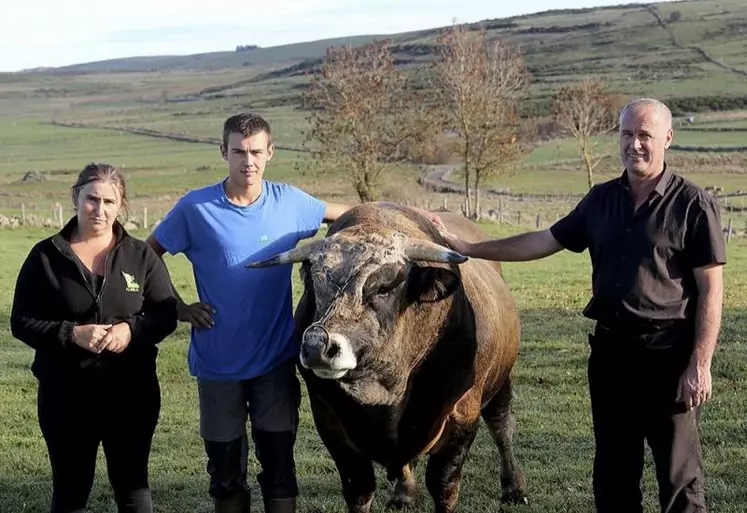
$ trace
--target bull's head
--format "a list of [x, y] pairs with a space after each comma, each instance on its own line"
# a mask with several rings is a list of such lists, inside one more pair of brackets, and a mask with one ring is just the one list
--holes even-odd
[[450, 296], [460, 285], [459, 275], [446, 266], [424, 266], [420, 263], [461, 263], [467, 260], [465, 256], [427, 240], [413, 239], [399, 233], [364, 230], [360, 227], [350, 227], [329, 237], [304, 245], [262, 261], [251, 263], [246, 267], [258, 267], [303, 262], [301, 273], [306, 289], [296, 320], [304, 330], [301, 340], [300, 363], [321, 378], [338, 379], [355, 369], [372, 353], [377, 353], [377, 359], [398, 358], [397, 349], [384, 347], [397, 328], [399, 319], [413, 304], [439, 301]]

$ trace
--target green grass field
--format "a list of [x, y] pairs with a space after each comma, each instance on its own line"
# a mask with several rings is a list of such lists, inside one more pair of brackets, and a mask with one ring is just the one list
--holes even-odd
[[[587, 351], [586, 334], [592, 324], [579, 314], [589, 296], [589, 256], [562, 253], [544, 260], [505, 265], [505, 274], [519, 306], [523, 325], [520, 359], [515, 369], [516, 397], [514, 408], [518, 422], [516, 447], [527, 478], [531, 505], [504, 509], [517, 512], [587, 512], [592, 510], [590, 476], [593, 447], [585, 373]], [[8, 319], [16, 273], [29, 248], [49, 230], [4, 230], [0, 232], [0, 257], [4, 263], [0, 272], [0, 435], [0, 512], [46, 512], [49, 506], [50, 476], [45, 449], [36, 421], [35, 382], [28, 368], [33, 352], [9, 335]], [[744, 416], [747, 406], [747, 348], [742, 337], [747, 329], [747, 282], [747, 243], [732, 241], [728, 248], [724, 325], [714, 364], [714, 398], [704, 411], [702, 434], [710, 511], [717, 513], [741, 513], [747, 509], [747, 491], [744, 486], [747, 443]], [[163, 392], [163, 408], [153, 447], [151, 471], [155, 510], [160, 513], [209, 512], [211, 507], [206, 493], [205, 459], [197, 430], [196, 387], [186, 368], [187, 330], [183, 325], [160, 346], [159, 371]], [[344, 508], [335, 467], [315, 433], [307, 402], [304, 398], [297, 452], [297, 460], [301, 491], [299, 512], [343, 512]], [[496, 450], [483, 426], [465, 467], [460, 511], [498, 511], [500, 491]], [[90, 509], [96, 512], [114, 512], [103, 461], [100, 457]], [[195, 297], [190, 270], [183, 257], [167, 258], [173, 279], [187, 300]], [[656, 511], [653, 471], [649, 455], [643, 482], [647, 513]], [[384, 511], [390, 486], [379, 468], [375, 511]], [[431, 511], [428, 497], [423, 488], [415, 513]], [[485, 228], [496, 237], [510, 232], [492, 224]], [[250, 468], [252, 488], [257, 490], [253, 477], [257, 467]], [[301, 287], [296, 280], [293, 291], [297, 297]]]
[[[274, 140], [280, 147], [299, 148], [307, 127], [299, 99], [307, 77], [257, 78], [303, 59], [322, 57], [327, 42], [262, 50], [251, 56], [226, 52], [199, 59], [190, 57], [120, 62], [120, 73], [107, 73], [93, 65], [84, 66], [85, 74], [0, 74], [0, 215], [19, 216], [23, 205], [27, 213], [51, 217], [51, 206], [59, 202], [71, 215], [69, 189], [79, 171], [91, 160], [119, 164], [127, 175], [133, 219], [148, 208], [150, 223], [158, 219], [188, 189], [213, 183], [225, 176], [225, 165], [214, 145], [179, 142], [95, 128], [66, 128], [50, 124], [54, 121], [83, 123], [96, 127], [142, 128], [206, 138], [219, 138], [224, 119], [239, 111], [254, 111], [272, 123]], [[490, 37], [505, 37], [522, 45], [532, 77], [528, 108], [541, 110], [553, 87], [590, 73], [609, 79], [614, 90], [625, 96], [655, 96], [661, 99], [744, 95], [744, 76], [717, 67], [691, 49], [673, 46], [671, 32], [685, 45], [699, 45], [726, 63], [745, 69], [745, 33], [739, 22], [747, 13], [743, 0], [696, 0], [656, 4], [664, 20], [679, 9], [682, 19], [663, 28], [642, 4], [577, 12], [557, 11], [488, 22]], [[523, 328], [521, 354], [516, 370], [517, 449], [527, 477], [531, 506], [506, 509], [510, 512], [592, 512], [590, 477], [593, 448], [585, 373], [587, 351], [586, 334], [591, 324], [579, 314], [590, 294], [588, 256], [563, 253], [538, 262], [504, 265], [505, 273], [521, 310]], [[714, 364], [714, 399], [705, 409], [702, 429], [710, 510], [719, 513], [747, 512], [747, 428], [744, 421], [747, 408], [747, 282], [747, 213], [722, 213], [723, 222], [733, 219], [738, 235], [730, 243], [723, 333]], [[16, 274], [29, 248], [51, 229], [0, 229], [0, 470], [0, 513], [48, 512], [51, 475], [36, 417], [36, 384], [28, 368], [33, 352], [10, 336], [8, 321]], [[186, 368], [187, 329], [182, 325], [162, 346], [159, 363], [164, 404], [152, 454], [152, 484], [157, 513], [209, 512], [205, 460], [197, 429], [196, 388]], [[587, 191], [586, 178], [572, 140], [562, 139], [540, 142], [512, 174], [491, 180], [488, 185], [519, 193], [577, 195]], [[344, 510], [337, 473], [314, 429], [308, 406], [304, 400], [297, 453], [302, 513], [339, 512]], [[358, 197], [345, 174], [307, 165], [307, 152], [279, 150], [267, 170], [267, 178], [295, 184], [325, 200], [354, 204]], [[747, 189], [747, 152], [673, 152], [667, 158], [674, 168], [701, 186], [717, 186], [730, 193]], [[498, 511], [500, 490], [495, 448], [482, 428], [465, 468], [460, 511]], [[462, 200], [459, 196], [427, 193], [417, 184], [418, 168], [392, 165], [380, 184], [387, 200], [439, 206], [445, 199], [455, 211]], [[574, 199], [555, 203], [505, 200], [506, 224], [483, 224], [495, 237], [531, 227], [539, 214], [544, 226], [573, 207]], [[676, 130], [675, 144], [698, 146], [745, 146], [745, 132], [705, 132]], [[747, 111], [735, 107], [727, 111], [696, 112], [693, 127], [747, 127]], [[101, 458], [89, 509], [95, 513], [114, 511]], [[191, 272], [183, 257], [168, 258], [173, 279], [187, 300], [196, 297]], [[618, 144], [611, 139], [595, 182], [619, 175]], [[657, 511], [652, 467], [648, 459], [644, 480], [647, 513]], [[395, 38], [397, 44], [433, 44], [435, 31], [424, 31]], [[380, 470], [375, 511], [384, 511], [390, 487]], [[43, 172], [44, 182], [19, 182], [30, 169]], [[430, 512], [430, 501], [423, 489], [415, 513]], [[404, 49], [396, 57], [420, 63], [424, 58]], [[494, 209], [499, 201], [493, 197], [482, 205]], [[743, 197], [730, 200], [732, 205], [745, 206]], [[145, 238], [149, 231], [136, 229], [134, 235]]]

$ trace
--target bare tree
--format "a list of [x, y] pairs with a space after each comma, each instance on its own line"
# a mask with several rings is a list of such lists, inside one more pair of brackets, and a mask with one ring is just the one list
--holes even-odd
[[414, 90], [409, 87], [405, 75], [395, 65], [389, 50], [389, 41], [383, 40], [360, 47], [345, 46], [329, 48], [320, 70], [313, 75], [310, 85], [304, 93], [304, 103], [311, 111], [308, 118], [311, 128], [305, 138], [305, 143], [311, 148], [315, 163], [322, 163], [347, 173], [361, 201], [376, 201], [380, 195], [380, 180], [385, 169], [393, 163], [405, 161], [409, 152], [413, 154], [413, 144], [428, 137], [434, 124], [428, 122], [430, 110]]
[[594, 78], [588, 78], [581, 81], [563, 86], [555, 92], [552, 105], [553, 113], [555, 120], [562, 132], [575, 138], [581, 158], [585, 166], [589, 188], [593, 187], [593, 172], [605, 155], [605, 151], [599, 148], [598, 137], [607, 134], [617, 126], [617, 114], [620, 103], [620, 97], [609, 90], [608, 86], [601, 80]]
[[434, 87], [441, 95], [441, 105], [447, 116], [446, 128], [456, 137], [457, 151], [464, 161], [465, 213], [469, 218], [479, 216], [479, 189], [489, 177], [505, 172], [511, 163], [518, 159], [525, 150], [521, 142], [525, 135], [521, 120], [518, 114], [521, 98], [528, 85], [528, 75], [522, 56], [518, 50], [503, 41], [488, 41], [485, 30], [472, 30], [466, 25], [455, 24], [439, 35], [440, 57], [434, 64]]

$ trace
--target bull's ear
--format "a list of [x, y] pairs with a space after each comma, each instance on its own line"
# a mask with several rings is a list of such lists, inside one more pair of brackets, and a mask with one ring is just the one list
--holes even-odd
[[448, 297], [456, 291], [461, 284], [461, 279], [455, 272], [449, 269], [438, 267], [422, 267], [417, 265], [412, 267], [411, 271], [408, 278], [408, 299], [413, 302], [434, 302], [442, 300]]

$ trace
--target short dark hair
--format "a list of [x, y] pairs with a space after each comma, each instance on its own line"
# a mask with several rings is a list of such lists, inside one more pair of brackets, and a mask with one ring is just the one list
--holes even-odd
[[123, 209], [128, 212], [127, 190], [125, 177], [118, 168], [110, 164], [93, 162], [85, 166], [79, 174], [75, 183], [71, 188], [73, 204], [77, 207], [78, 197], [81, 191], [87, 184], [97, 181], [108, 181], [115, 185], [119, 192]]
[[259, 115], [248, 113], [240, 113], [230, 117], [225, 121], [223, 131], [223, 146], [227, 147], [229, 135], [233, 133], [243, 134], [246, 138], [261, 132], [265, 132], [268, 137], [268, 145], [271, 144], [272, 138], [269, 123]]

